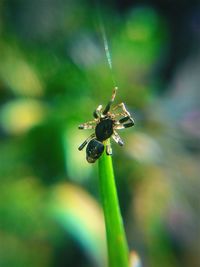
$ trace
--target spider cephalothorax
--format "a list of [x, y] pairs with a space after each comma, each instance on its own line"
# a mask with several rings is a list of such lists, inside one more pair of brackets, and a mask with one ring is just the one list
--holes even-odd
[[[95, 133], [91, 134], [79, 147], [78, 149], [81, 150], [87, 145], [86, 152], [86, 158], [89, 163], [94, 163], [102, 154], [104, 150], [104, 142], [111, 137], [121, 146], [123, 145], [123, 142], [116, 130], [132, 127], [134, 125], [134, 121], [130, 114], [125, 107], [124, 103], [117, 104], [110, 112], [111, 105], [114, 100], [116, 95], [117, 87], [115, 87], [110, 101], [103, 110], [102, 105], [99, 105], [93, 114], [94, 120], [79, 125], [78, 129], [94, 129]], [[106, 145], [106, 151], [107, 155], [111, 155], [112, 151], [111, 147], [108, 142]], [[120, 108], [121, 108], [121, 113], [114, 113], [112, 112]]]

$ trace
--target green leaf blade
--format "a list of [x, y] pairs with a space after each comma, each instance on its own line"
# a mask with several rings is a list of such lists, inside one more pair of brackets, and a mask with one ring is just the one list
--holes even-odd
[[112, 162], [112, 156], [107, 156], [105, 151], [99, 160], [99, 174], [100, 190], [103, 207], [104, 213], [106, 231], [107, 239], [108, 255], [109, 267], [129, 267], [128, 252], [128, 247], [126, 238], [122, 219], [120, 211], [117, 193]]

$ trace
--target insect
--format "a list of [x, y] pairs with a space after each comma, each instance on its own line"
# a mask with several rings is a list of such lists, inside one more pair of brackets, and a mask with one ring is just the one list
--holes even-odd
[[[81, 151], [87, 144], [86, 151], [86, 158], [89, 163], [93, 163], [101, 156], [106, 146], [106, 151], [107, 155], [112, 155], [112, 150], [109, 142], [104, 142], [111, 137], [112, 137], [117, 144], [121, 146], [124, 144], [122, 140], [116, 130], [118, 130], [134, 126], [134, 119], [133, 119], [123, 103], [117, 105], [111, 109], [111, 106], [114, 101], [117, 91], [117, 87], [115, 87], [111, 98], [107, 105], [103, 108], [100, 104], [93, 113], [94, 119], [79, 125], [78, 129], [94, 129], [95, 132], [90, 135], [78, 148]], [[118, 114], [114, 112], [119, 109], [122, 109]]]

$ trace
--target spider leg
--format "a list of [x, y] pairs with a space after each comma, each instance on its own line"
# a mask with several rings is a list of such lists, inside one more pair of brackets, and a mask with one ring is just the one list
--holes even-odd
[[[131, 127], [134, 125], [134, 120], [131, 116], [129, 112], [127, 110], [124, 103], [123, 102], [119, 104], [114, 107], [113, 110], [116, 110], [117, 108], [121, 108], [123, 112], [120, 114], [125, 116], [118, 120], [118, 122], [116, 124], [115, 130], [116, 129], [122, 129], [126, 128]], [[118, 115], [121, 113], [117, 114]]]
[[132, 117], [127, 116], [122, 118], [118, 121], [117, 121], [114, 127], [114, 128], [119, 130], [122, 129], [132, 127], [134, 125], [134, 121]]
[[90, 135], [78, 148], [79, 151], [81, 151], [91, 139], [95, 137], [95, 134], [94, 133]]
[[112, 136], [112, 137], [116, 143], [117, 143], [121, 146], [123, 146], [124, 143], [123, 142], [121, 138], [117, 132], [115, 130]]
[[129, 118], [130, 122], [126, 123], [123, 124], [124, 128], [128, 128], [133, 126], [134, 124], [134, 120], [131, 118]]
[[121, 117], [123, 118], [119, 119], [119, 123], [122, 124], [125, 122], [126, 122], [131, 118], [128, 116], [124, 116], [126, 117]]
[[79, 125], [78, 129], [85, 129], [83, 130], [89, 129], [93, 129], [96, 127], [94, 125], [84, 124], [80, 125]]
[[124, 113], [120, 112], [122, 113], [110, 113], [114, 115], [114, 117], [123, 116], [124, 116]]
[[103, 115], [106, 115], [107, 113], [110, 109], [111, 105], [113, 102], [115, 98], [116, 94], [118, 88], [116, 86], [113, 91], [111, 99], [108, 103], [103, 111]]
[[94, 125], [96, 122], [96, 120], [92, 120], [87, 122], [86, 122], [79, 125], [78, 128], [79, 129], [94, 129], [95, 127], [95, 125]]
[[112, 149], [110, 144], [107, 144], [106, 147], [106, 154], [108, 155], [112, 155]]
[[117, 108], [121, 108], [123, 112], [122, 114], [126, 116], [132, 117], [131, 116], [129, 112], [128, 112], [126, 108], [124, 103], [122, 103], [124, 102], [120, 103], [117, 105], [112, 109], [113, 111], [117, 109]]
[[[120, 119], [119, 122], [119, 123], [123, 125], [124, 128], [132, 127], [134, 124], [134, 119], [132, 117], [128, 116], [125, 117]], [[130, 122], [127, 122], [128, 121]]]
[[102, 109], [102, 105], [99, 105], [95, 111], [93, 113], [94, 118], [96, 119], [101, 117]]

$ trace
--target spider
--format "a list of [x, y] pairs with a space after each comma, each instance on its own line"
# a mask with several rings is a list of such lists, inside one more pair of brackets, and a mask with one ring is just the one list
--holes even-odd
[[[116, 130], [118, 130], [134, 126], [134, 121], [130, 114], [125, 107], [124, 103], [117, 104], [110, 112], [111, 105], [114, 101], [117, 91], [117, 87], [115, 87], [112, 96], [110, 100], [104, 109], [100, 104], [94, 112], [93, 111], [94, 120], [89, 121], [79, 125], [78, 129], [94, 129], [96, 133], [92, 133], [78, 148], [80, 151], [87, 145], [86, 150], [86, 158], [89, 163], [93, 163], [101, 156], [106, 146], [106, 155], [112, 155], [112, 150], [109, 142], [106, 142], [106, 145], [104, 145], [105, 141], [111, 137], [112, 137], [117, 144], [121, 146], [124, 144], [122, 140], [118, 134]], [[121, 108], [121, 113], [114, 113], [112, 112], [120, 108]], [[117, 120], [116, 118], [120, 116]]]

